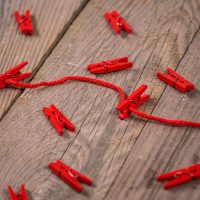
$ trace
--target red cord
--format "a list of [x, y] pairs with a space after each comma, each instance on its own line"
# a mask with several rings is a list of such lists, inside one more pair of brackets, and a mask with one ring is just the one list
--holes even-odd
[[181, 126], [187, 126], [200, 127], [200, 123], [199, 122], [195, 122], [180, 120], [175, 120], [163, 118], [155, 116], [150, 115], [139, 111], [136, 109], [131, 108], [130, 110], [135, 114], [140, 117], [145, 118], [149, 120], [157, 121], [162, 123], [174, 125]]
[[111, 83], [104, 81], [98, 79], [81, 76], [66, 76], [62, 78], [57, 80], [46, 82], [32, 83], [27, 83], [15, 81], [11, 79], [6, 79], [5, 82], [7, 85], [11, 85], [16, 87], [25, 88], [36, 88], [42, 86], [52, 86], [61, 84], [67, 81], [73, 80], [75, 81], [88, 82], [94, 84], [100, 85], [104, 87], [110, 88], [118, 92], [120, 96], [120, 102], [124, 100], [126, 97], [126, 96], [123, 90], [119, 87]]
[[[126, 99], [126, 96], [123, 90], [119, 87], [111, 83], [104, 81], [98, 79], [81, 76], [66, 76], [62, 78], [54, 81], [45, 82], [33, 83], [27, 83], [15, 81], [11, 79], [6, 79], [5, 82], [8, 86], [9, 85], [22, 88], [36, 88], [42, 86], [52, 86], [61, 84], [67, 81], [72, 81], [72, 80], [76, 81], [87, 82], [94, 84], [100, 85], [104, 87], [110, 88], [118, 92], [120, 96], [120, 102], [121, 102]], [[155, 116], [150, 115], [139, 111], [137, 109], [131, 108], [130, 107], [130, 111], [134, 113], [136, 115], [140, 117], [145, 118], [149, 120], [157, 121], [162, 123], [174, 125], [183, 126], [187, 126], [200, 127], [200, 123], [196, 122], [187, 121], [181, 120], [177, 120], [167, 119]]]

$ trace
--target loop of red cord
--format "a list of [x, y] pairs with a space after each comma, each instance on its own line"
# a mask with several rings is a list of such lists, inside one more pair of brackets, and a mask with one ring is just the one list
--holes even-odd
[[[7, 85], [9, 85], [22, 88], [36, 88], [42, 86], [52, 86], [61, 84], [67, 81], [75, 81], [88, 82], [94, 84], [100, 85], [104, 87], [110, 88], [118, 92], [120, 97], [120, 102], [121, 102], [126, 99], [126, 96], [124, 91], [119, 87], [111, 83], [104, 81], [98, 79], [81, 76], [66, 76], [62, 78], [57, 80], [47, 82], [31, 83], [18, 82], [11, 79], [4, 80]], [[159, 122], [167, 124], [175, 125], [180, 126], [185, 126], [200, 127], [200, 122], [194, 122], [181, 120], [177, 120], [167, 119], [155, 116], [150, 115], [139, 111], [137, 109], [131, 108], [130, 107], [130, 111], [136, 115], [140, 117]]]

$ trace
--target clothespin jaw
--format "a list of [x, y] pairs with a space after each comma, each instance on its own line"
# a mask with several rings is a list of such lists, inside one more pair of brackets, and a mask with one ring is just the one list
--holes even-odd
[[90, 64], [88, 65], [88, 69], [91, 73], [96, 74], [104, 74], [112, 72], [114, 72], [130, 68], [133, 66], [133, 63], [128, 61], [128, 57], [123, 57], [121, 58], [117, 58], [105, 61], [99, 62], [94, 64]]
[[22, 183], [21, 188], [20, 194], [16, 194], [12, 188], [10, 187], [12, 186], [8, 186], [8, 190], [10, 195], [11, 200], [28, 200], [28, 199], [25, 188], [24, 183], [23, 185]]
[[114, 11], [109, 12], [111, 13], [107, 12], [104, 14], [105, 17], [111, 25], [114, 30], [118, 35], [122, 29], [123, 30], [128, 33], [131, 33], [132, 32], [132, 28], [131, 27], [120, 15], [116, 10], [112, 10]]
[[15, 13], [15, 17], [17, 22], [18, 22], [20, 29], [22, 33], [23, 34], [27, 35], [27, 34], [31, 35], [33, 32], [33, 27], [31, 19], [30, 11], [28, 10], [26, 10], [25, 13], [25, 15], [20, 15], [20, 14], [17, 10]]
[[165, 82], [171, 86], [175, 88], [183, 93], [184, 93], [194, 90], [194, 85], [192, 83], [185, 79], [173, 70], [171, 68], [167, 68], [167, 74], [165, 74], [161, 72], [157, 72], [157, 77], [161, 80]]
[[52, 104], [49, 108], [45, 107], [44, 106], [43, 111], [46, 117], [49, 118], [49, 119], [52, 123], [54, 127], [57, 131], [59, 134], [60, 135], [62, 136], [64, 132], [64, 128], [66, 128], [70, 131], [73, 132], [75, 131], [75, 127], [61, 112]]
[[77, 171], [71, 168], [70, 167], [59, 160], [55, 161], [57, 162], [53, 162], [49, 164], [49, 169], [53, 172], [65, 182], [78, 192], [82, 192], [83, 188], [83, 186], [79, 183], [84, 183], [90, 186], [93, 184], [93, 181], [84, 175]]
[[0, 89], [2, 89], [6, 87], [7, 87], [7, 85], [5, 81], [5, 80], [10, 79], [17, 81], [20, 81], [25, 79], [31, 76], [33, 74], [31, 73], [26, 73], [22, 74], [20, 70], [25, 67], [28, 63], [29, 62], [24, 61], [26, 62], [23, 62], [14, 67], [7, 71], [6, 72], [5, 74], [1, 74], [0, 77]]
[[116, 108], [116, 109], [120, 111], [119, 118], [122, 120], [126, 119], [131, 113], [131, 109], [136, 109], [142, 105], [145, 102], [149, 99], [149, 95], [148, 94], [142, 95], [147, 88], [147, 85], [142, 84], [144, 85], [141, 86], [136, 90], [132, 92], [130, 96], [119, 104]]
[[168, 179], [169, 183], [168, 181], [164, 186], [165, 189], [169, 189], [174, 187], [177, 186], [181, 185], [190, 181], [194, 179], [200, 178], [200, 164], [196, 164], [198, 165], [194, 165], [185, 169], [181, 169], [169, 172], [161, 175], [157, 177], [157, 181], [167, 181]]

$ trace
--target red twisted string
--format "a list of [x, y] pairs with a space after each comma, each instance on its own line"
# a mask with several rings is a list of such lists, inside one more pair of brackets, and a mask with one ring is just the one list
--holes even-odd
[[135, 114], [140, 117], [145, 118], [149, 120], [156, 121], [167, 124], [175, 125], [180, 126], [187, 126], [200, 127], [200, 123], [199, 122], [195, 122], [182, 120], [175, 120], [163, 118], [157, 116], [153, 116], [139, 111], [136, 109], [131, 108], [130, 110]]
[[28, 83], [20, 82], [10, 79], [6, 79], [5, 82], [7, 85], [11, 85], [16, 87], [25, 88], [35, 88], [43, 86], [52, 86], [61, 84], [68, 81], [75, 81], [88, 82], [94, 84], [100, 85], [104, 87], [110, 88], [118, 92], [120, 97], [120, 102], [124, 100], [125, 100], [126, 96], [123, 90], [119, 87], [111, 83], [104, 81], [98, 79], [81, 76], [66, 76], [62, 78], [57, 80], [46, 82], [32, 83]]
[[[9, 85], [21, 88], [36, 88], [42, 86], [52, 86], [61, 84], [68, 81], [75, 81], [88, 82], [94, 84], [100, 85], [104, 87], [110, 88], [118, 92], [120, 97], [120, 102], [124, 101], [126, 98], [126, 96], [123, 90], [119, 87], [111, 83], [104, 81], [98, 79], [81, 76], [66, 76], [62, 78], [57, 80], [47, 82], [31, 83], [27, 83], [15, 81], [11, 79], [6, 79], [5, 82], [8, 86]], [[187, 126], [200, 127], [200, 122], [195, 122], [180, 120], [176, 120], [168, 119], [150, 115], [139, 111], [137, 109], [131, 108], [130, 107], [130, 111], [136, 115], [140, 117], [159, 122], [167, 124], [182, 126]]]

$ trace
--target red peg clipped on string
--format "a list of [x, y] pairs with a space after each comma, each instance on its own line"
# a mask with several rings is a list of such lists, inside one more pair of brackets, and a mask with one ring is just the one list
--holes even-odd
[[88, 65], [88, 69], [91, 73], [96, 74], [105, 74], [107, 73], [119, 71], [130, 68], [133, 66], [133, 63], [128, 61], [128, 57], [121, 57], [123, 58], [118, 58], [110, 60], [99, 62], [94, 64], [90, 64]]
[[68, 129], [69, 131], [74, 132], [75, 130], [75, 126], [60, 112], [53, 104], [48, 108], [44, 107], [43, 110], [43, 111], [46, 116], [51, 122], [52, 124], [59, 134], [60, 135], [62, 136], [64, 132], [64, 128]]
[[168, 179], [169, 183], [168, 181], [164, 186], [165, 189], [169, 189], [186, 183], [190, 182], [191, 180], [200, 179], [200, 164], [195, 164], [197, 165], [194, 165], [184, 169], [181, 169], [169, 172], [161, 175], [157, 177], [157, 181], [167, 181]]
[[89, 178], [79, 172], [74, 169], [73, 169], [59, 160], [55, 161], [57, 162], [53, 162], [49, 164], [49, 169], [53, 172], [65, 182], [74, 189], [78, 192], [82, 192], [83, 190], [83, 186], [79, 183], [84, 183], [90, 186], [93, 184], [93, 181]]
[[173, 70], [171, 68], [167, 68], [167, 74], [165, 74], [161, 72], [157, 72], [157, 77], [164, 82], [165, 82], [171, 86], [175, 88], [183, 93], [184, 93], [194, 90], [194, 85], [190, 82], [181, 76]]
[[120, 111], [119, 118], [123, 120], [127, 118], [131, 114], [132, 110], [131, 110], [132, 108], [136, 109], [138, 108], [145, 102], [149, 99], [149, 95], [148, 94], [142, 95], [147, 88], [147, 85], [142, 84], [137, 90], [136, 90], [132, 92], [130, 96], [129, 96], [119, 104], [116, 108], [116, 109]]
[[8, 186], [8, 190], [10, 195], [11, 200], [28, 200], [28, 196], [27, 196], [24, 184], [22, 184], [21, 187], [20, 193], [18, 194], [17, 195], [14, 191], [11, 187], [12, 186]]
[[121, 30], [123, 30], [128, 33], [131, 33], [132, 32], [132, 28], [131, 27], [120, 15], [116, 10], [114, 10], [110, 12], [106, 12], [104, 15], [107, 20], [110, 24], [116, 33], [119, 34]]
[[25, 73], [23, 74], [19, 71], [23, 68], [29, 63], [25, 61], [26, 62], [23, 62], [14, 67], [9, 70], [4, 73], [6, 74], [0, 74], [0, 89], [2, 89], [8, 86], [9, 85], [5, 82], [9, 80], [17, 81], [17, 82], [25, 79], [31, 76], [33, 74], [31, 73]]
[[31, 19], [30, 11], [28, 10], [26, 10], [25, 13], [25, 15], [20, 15], [20, 14], [17, 10], [15, 13], [15, 17], [17, 22], [18, 22], [20, 29], [22, 33], [23, 34], [27, 35], [31, 35], [33, 32], [33, 27]]

